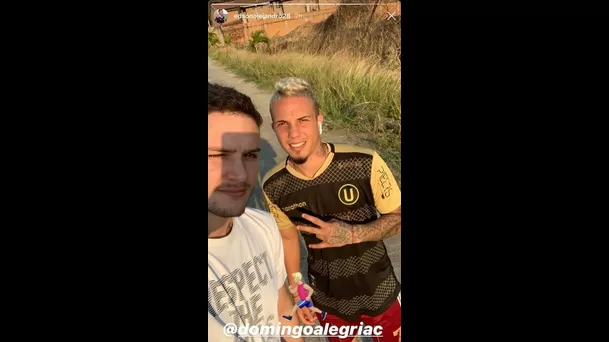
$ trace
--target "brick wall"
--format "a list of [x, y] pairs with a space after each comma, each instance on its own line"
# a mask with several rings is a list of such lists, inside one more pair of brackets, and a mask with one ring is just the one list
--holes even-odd
[[[246, 22], [233, 20], [233, 16], [238, 12], [229, 11], [229, 20], [226, 24], [222, 25], [222, 29], [225, 34], [229, 33], [233, 42], [239, 44], [245, 43], [251, 39], [251, 34], [256, 31], [262, 30], [266, 32], [267, 36], [271, 38], [285, 35], [306, 22], [315, 23], [323, 21], [336, 11], [337, 6], [319, 6], [319, 10], [306, 11], [305, 5], [299, 6], [291, 6], [272, 5], [268, 6], [261, 6], [246, 8], [244, 9], [246, 14], [265, 14], [282, 13], [289, 14], [290, 19], [280, 18], [249, 18]], [[401, 7], [399, 2], [395, 3], [389, 3], [380, 5], [374, 14], [380, 18], [387, 18], [386, 12], [392, 13], [395, 12], [394, 16], [401, 14]], [[298, 3], [294, 1], [287, 1], [284, 3]]]
[[[329, 8], [323, 8], [318, 11], [299, 13], [286, 9], [285, 13], [290, 15], [290, 19], [278, 18], [268, 18], [265, 20], [248, 19], [248, 22], [231, 25], [223, 25], [223, 30], [225, 34], [230, 33], [232, 41], [236, 43], [246, 43], [250, 38], [252, 33], [261, 30], [265, 31], [268, 37], [283, 36], [306, 22], [318, 23], [326, 19], [330, 15], [336, 11], [334, 6]], [[282, 13], [279, 11], [274, 13], [271, 8], [263, 11], [259, 9], [257, 13], [262, 14]], [[252, 9], [251, 13], [254, 13]]]

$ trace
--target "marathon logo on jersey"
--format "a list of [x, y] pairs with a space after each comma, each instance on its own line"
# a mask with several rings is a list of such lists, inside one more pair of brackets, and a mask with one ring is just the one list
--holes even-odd
[[355, 204], [359, 199], [360, 193], [358, 189], [355, 185], [350, 184], [346, 184], [342, 186], [341, 186], [338, 192], [338, 197], [341, 202], [342, 203], [349, 206]]
[[293, 204], [282, 208], [282, 211], [287, 212], [291, 211], [298, 208], [303, 208], [307, 206], [307, 203], [305, 202], [301, 202], [299, 203]]
[[268, 324], [273, 323], [275, 316], [265, 317], [261, 314], [263, 310], [261, 301], [263, 289], [267, 286], [274, 286], [273, 281], [273, 273], [267, 250], [251, 260], [244, 263], [238, 268], [229, 273], [222, 276], [220, 280], [211, 280], [208, 284], [208, 307], [214, 310], [213, 314], [217, 316], [227, 311], [235, 324], [248, 324], [253, 325]]

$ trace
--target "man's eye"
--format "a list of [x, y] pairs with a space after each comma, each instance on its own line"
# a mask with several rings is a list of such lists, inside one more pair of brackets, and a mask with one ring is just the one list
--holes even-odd
[[222, 154], [217, 154], [213, 155], [208, 155], [209, 158], [215, 158], [225, 156]]
[[258, 159], [258, 154], [254, 153], [248, 153], [250, 154], [246, 154], [245, 157], [248, 158], [254, 159]]

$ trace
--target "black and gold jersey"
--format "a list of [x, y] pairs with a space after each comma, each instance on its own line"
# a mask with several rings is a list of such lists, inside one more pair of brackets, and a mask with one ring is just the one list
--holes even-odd
[[[330, 153], [319, 171], [311, 178], [304, 176], [294, 169], [286, 160], [268, 172], [261, 183], [267, 203], [280, 229], [290, 228], [295, 225], [314, 226], [301, 216], [305, 213], [326, 221], [333, 218], [352, 224], [366, 224], [401, 207], [401, 193], [396, 181], [383, 159], [373, 150], [348, 145], [327, 143]], [[384, 243], [378, 241], [347, 245], [339, 248], [314, 249], [308, 248], [309, 277], [314, 291], [313, 300], [316, 307], [349, 321], [355, 321], [362, 315], [376, 316], [381, 314], [395, 301], [401, 287], [396, 277]], [[321, 242], [313, 234], [302, 233], [307, 245]]]

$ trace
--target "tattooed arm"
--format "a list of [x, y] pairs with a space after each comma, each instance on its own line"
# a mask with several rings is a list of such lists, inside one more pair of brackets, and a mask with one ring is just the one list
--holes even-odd
[[359, 243], [369, 241], [380, 241], [396, 235], [401, 232], [401, 206], [395, 210], [387, 214], [383, 215], [378, 219], [367, 224], [357, 225], [352, 225], [353, 236], [352, 243]]
[[347, 245], [369, 241], [380, 241], [395, 235], [401, 232], [401, 192], [398, 184], [390, 169], [378, 153], [374, 152], [372, 162], [370, 182], [374, 200], [374, 206], [382, 216], [376, 220], [366, 224], [356, 224], [352, 225], [335, 219], [326, 222], [314, 216], [303, 214], [302, 217], [317, 226], [313, 227], [299, 225], [295, 227], [300, 231], [313, 234], [322, 242], [308, 246], [315, 249], [339, 247]]
[[370, 184], [372, 191], [374, 200], [374, 204], [381, 216], [380, 218], [367, 224], [357, 225], [353, 225], [353, 239], [352, 243], [357, 243], [369, 241], [378, 241], [386, 239], [400, 233], [401, 229], [401, 192], [398, 184], [390, 169], [378, 153], [374, 152], [373, 156], [370, 179]]
[[301, 215], [305, 219], [318, 226], [316, 227], [296, 226], [299, 231], [307, 232], [313, 234], [323, 242], [308, 246], [313, 249], [339, 247], [346, 245], [370, 241], [380, 241], [400, 233], [401, 229], [401, 206], [396, 209], [388, 213], [383, 215], [378, 219], [367, 224], [352, 225], [342, 221], [334, 219], [327, 222], [312, 216], [305, 214]]

